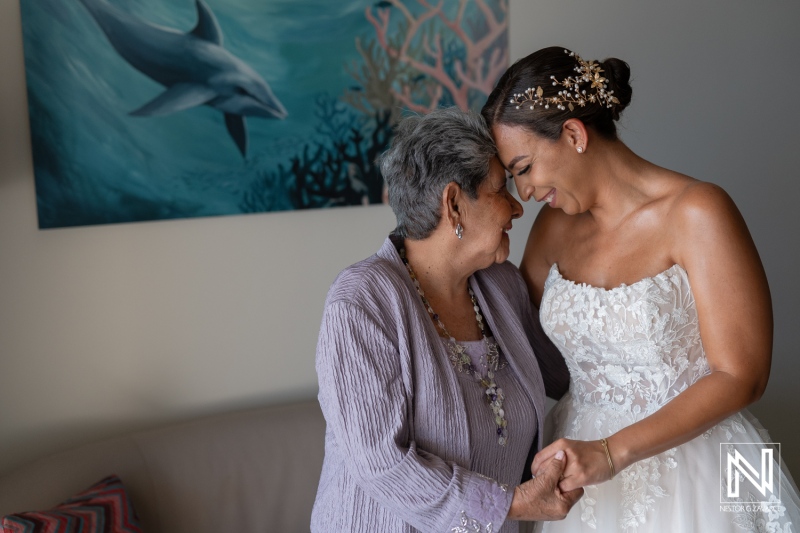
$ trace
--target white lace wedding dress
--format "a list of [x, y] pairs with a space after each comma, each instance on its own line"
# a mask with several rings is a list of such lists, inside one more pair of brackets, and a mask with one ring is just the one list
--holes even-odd
[[[597, 440], [649, 416], [710, 371], [700, 339], [696, 307], [686, 271], [678, 264], [651, 278], [609, 290], [565, 280], [554, 263], [546, 281], [540, 309], [541, 326], [565, 357], [571, 374], [570, 391], [553, 409], [548, 417], [549, 439]], [[739, 498], [727, 497], [727, 454], [738, 451], [757, 472], [749, 471], [753, 480], [761, 483], [761, 450], [770, 439], [763, 427], [746, 410], [733, 415], [691, 441], [626, 468], [611, 481], [586, 488], [584, 496], [563, 521], [538, 523], [535, 531], [556, 532], [600, 531], [605, 532], [777, 532], [800, 531], [799, 496], [788, 472], [777, 465], [779, 454], [775, 453], [773, 489], [762, 494], [745, 481], [742, 462], [734, 469], [741, 483]]]

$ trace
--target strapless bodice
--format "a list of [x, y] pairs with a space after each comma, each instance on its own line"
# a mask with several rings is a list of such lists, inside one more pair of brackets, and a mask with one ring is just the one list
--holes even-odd
[[[564, 355], [571, 375], [570, 391], [548, 413], [546, 428], [548, 441], [563, 437], [586, 441], [608, 437], [655, 412], [710, 371], [701, 340], [696, 305], [686, 271], [677, 264], [656, 275], [629, 285], [606, 289], [564, 279], [554, 263], [546, 280], [539, 314], [543, 329]], [[537, 533], [613, 531], [644, 533], [712, 531], [716, 533], [733, 533], [741, 531], [793, 531], [791, 523], [800, 524], [798, 491], [778, 463], [778, 498], [771, 494], [768, 511], [743, 505], [760, 499], [752, 492], [736, 500], [744, 511], [727, 513], [718, 511], [721, 489], [728, 479], [721, 459], [723, 450], [742, 452], [750, 464], [759, 465], [763, 447], [770, 442], [769, 435], [745, 409], [732, 415], [686, 443], [630, 465], [609, 482], [585, 487], [585, 494], [564, 521], [537, 523]]]
[[567, 280], [561, 276], [557, 264], [553, 264], [546, 280], [540, 308], [540, 319], [544, 330], [564, 355], [571, 374], [570, 390], [573, 401], [586, 407], [593, 407], [616, 413], [627, 419], [640, 419], [654, 412], [709, 371], [701, 340], [695, 303], [686, 271], [677, 264], [658, 274], [628, 285], [607, 289]]

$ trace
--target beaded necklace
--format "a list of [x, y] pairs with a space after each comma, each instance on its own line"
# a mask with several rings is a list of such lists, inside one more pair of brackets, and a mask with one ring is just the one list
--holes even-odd
[[478, 302], [472, 289], [468, 285], [468, 291], [482, 336], [487, 348], [487, 353], [481, 357], [481, 364], [485, 373], [480, 373], [477, 367], [473, 364], [465, 346], [458, 344], [456, 340], [448, 331], [438, 315], [433, 309], [425, 296], [415, 273], [407, 260], [404, 247], [399, 247], [400, 256], [426, 309], [440, 330], [448, 339], [449, 359], [455, 371], [472, 376], [485, 392], [485, 399], [494, 416], [499, 446], [505, 446], [508, 440], [507, 423], [503, 406], [505, 398], [503, 390], [496, 383], [494, 377], [496, 371], [505, 367], [507, 361], [501, 361], [497, 343], [489, 341]]

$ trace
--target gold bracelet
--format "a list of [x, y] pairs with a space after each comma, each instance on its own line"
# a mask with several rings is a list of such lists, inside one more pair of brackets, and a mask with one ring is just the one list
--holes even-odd
[[611, 473], [611, 478], [615, 477], [615, 468], [613, 464], [612, 459], [608, 447], [607, 439], [603, 438], [600, 441], [600, 442], [604, 449], [608, 462]]

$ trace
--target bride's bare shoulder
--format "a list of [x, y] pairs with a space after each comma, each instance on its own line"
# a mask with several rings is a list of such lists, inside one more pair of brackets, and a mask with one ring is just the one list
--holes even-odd
[[738, 214], [738, 210], [728, 194], [718, 185], [700, 180], [671, 170], [656, 167], [650, 174], [649, 178], [653, 185], [651, 206], [657, 210], [666, 220], [671, 225], [679, 224], [683, 221], [697, 220], [697, 217], [715, 217]]
[[558, 251], [563, 243], [577, 217], [565, 214], [561, 209], [553, 208], [545, 204], [538, 213], [530, 232], [520, 266], [523, 276], [530, 289], [534, 303], [538, 304], [541, 294], [541, 289], [553, 263], [557, 261]]
[[536, 256], [549, 265], [556, 260], [555, 253], [558, 248], [558, 243], [563, 242], [563, 238], [569, 231], [577, 217], [565, 214], [561, 209], [551, 207], [547, 204], [544, 204], [538, 214], [531, 229], [526, 246], [525, 256]]
[[675, 197], [670, 210], [670, 230], [675, 238], [676, 248], [676, 260], [692, 263], [692, 256], [708, 256], [711, 248], [721, 247], [730, 248], [731, 252], [749, 250], [753, 247], [748, 228], [738, 208], [728, 193], [719, 185], [692, 179]]
[[739, 211], [732, 199], [723, 188], [715, 184], [690, 178], [686, 179], [677, 188], [671, 208], [671, 217], [676, 224], [687, 223], [706, 223], [713, 220], [721, 222], [730, 217], [741, 218]]

